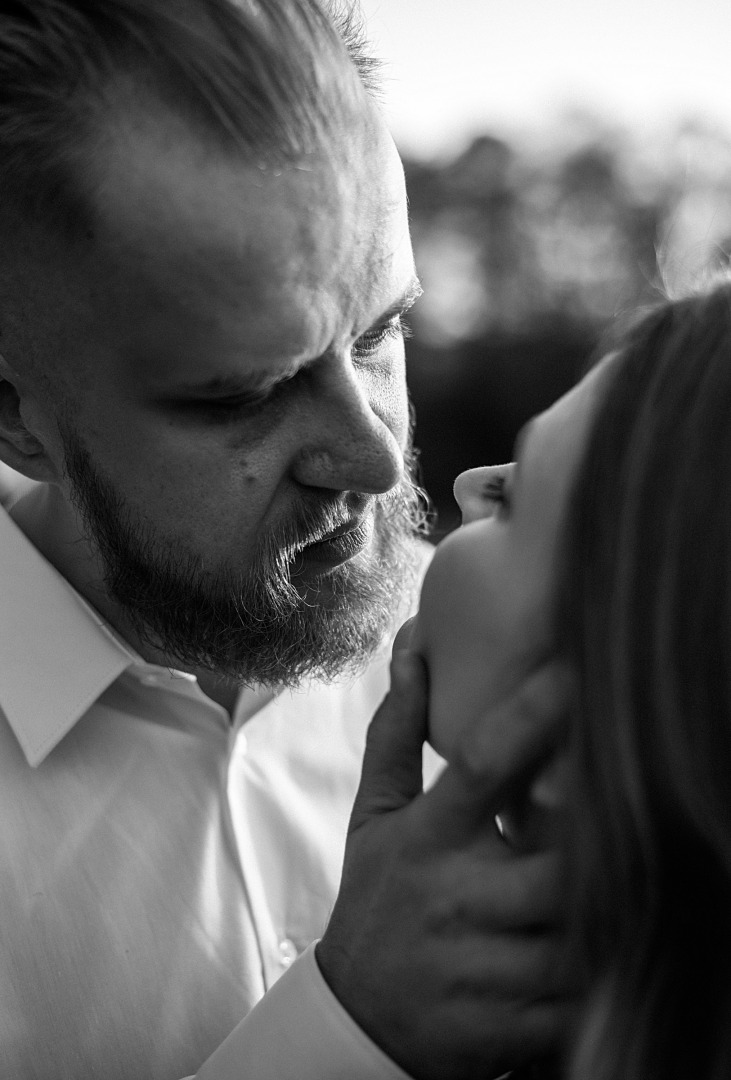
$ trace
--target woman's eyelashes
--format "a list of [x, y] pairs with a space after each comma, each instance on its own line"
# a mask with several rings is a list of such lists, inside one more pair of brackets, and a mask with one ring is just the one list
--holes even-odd
[[485, 500], [494, 504], [496, 508], [510, 509], [510, 493], [507, 484], [508, 477], [507, 472], [492, 475], [484, 482], [482, 494]]

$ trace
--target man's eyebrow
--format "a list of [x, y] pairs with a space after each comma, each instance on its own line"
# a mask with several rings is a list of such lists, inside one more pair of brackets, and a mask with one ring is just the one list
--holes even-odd
[[388, 321], [398, 315], [404, 315], [416, 302], [423, 294], [424, 291], [417, 276], [414, 276], [409, 283], [401, 297], [386, 309], [377, 321], [382, 322]]
[[[175, 388], [175, 394], [181, 396], [198, 394], [222, 397], [233, 397], [250, 392], [257, 392], [268, 382], [275, 384], [295, 375], [302, 365], [293, 365], [291, 370], [279, 371], [275, 376], [271, 374], [242, 373], [219, 374], [202, 383], [179, 384]], [[401, 296], [381, 314], [374, 325], [387, 322], [399, 315], [404, 315], [416, 302], [424, 291], [418, 278], [415, 274]]]

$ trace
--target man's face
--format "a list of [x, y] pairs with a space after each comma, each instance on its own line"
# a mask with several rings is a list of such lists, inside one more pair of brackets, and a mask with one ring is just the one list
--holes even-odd
[[[81, 513], [92, 559], [101, 555], [108, 593], [135, 630], [184, 664], [212, 667], [244, 679], [278, 682], [309, 666], [291, 652], [299, 642], [316, 654], [321, 617], [332, 624], [328, 638], [340, 643], [338, 658], [314, 663], [326, 675], [381, 637], [406, 560], [411, 502], [403, 471], [409, 426], [400, 317], [415, 293], [402, 170], [391, 141], [376, 116], [368, 116], [336, 157], [320, 156], [283, 169], [258, 168], [204, 149], [172, 121], [120, 128], [97, 169], [96, 223], [68, 293], [53, 305], [58, 394], [41, 423], [62, 470], [67, 498]], [[279, 667], [249, 655], [253, 629], [263, 629], [258, 650], [282, 658], [285, 612], [299, 611]]]

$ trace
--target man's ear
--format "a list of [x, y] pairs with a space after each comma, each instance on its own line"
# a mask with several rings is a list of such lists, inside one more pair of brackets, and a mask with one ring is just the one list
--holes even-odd
[[34, 480], [53, 482], [59, 479], [57, 468], [49, 455], [42, 439], [33, 429], [34, 400], [20, 375], [13, 370], [0, 353], [0, 459], [16, 471]]

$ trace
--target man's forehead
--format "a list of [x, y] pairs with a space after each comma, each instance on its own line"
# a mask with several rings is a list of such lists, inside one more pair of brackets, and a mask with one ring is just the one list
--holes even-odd
[[[154, 122], [122, 123], [95, 163], [95, 203], [101, 240], [105, 235], [114, 246], [115, 258], [154, 263], [170, 256], [180, 270], [197, 268], [204, 276], [214, 268], [205, 261], [212, 248], [220, 259], [230, 258], [241, 278], [249, 271], [249, 285], [267, 287], [262, 264], [300, 263], [297, 273], [321, 277], [324, 268], [313, 264], [313, 256], [324, 249], [329, 236], [338, 240], [337, 251], [370, 262], [372, 271], [378, 271], [378, 261], [386, 259], [395, 221], [405, 221], [405, 195], [399, 159], [380, 130], [364, 123], [361, 133], [350, 133], [336, 153], [325, 147], [322, 152], [284, 166], [245, 160], [239, 155], [217, 150], [200, 142], [178, 118], [165, 116]], [[179, 261], [181, 255], [199, 250], [200, 260]]]
[[97, 228], [91, 247], [96, 248], [95, 277], [106, 286], [99, 290], [121, 347], [129, 337], [130, 353], [153, 356], [166, 367], [179, 368], [178, 356], [203, 356], [215, 339], [225, 358], [245, 351], [251, 365], [268, 367], [273, 356], [280, 356], [283, 368], [329, 346], [332, 333], [365, 328], [408, 289], [413, 273], [413, 257], [409, 238], [403, 172], [393, 145], [381, 132], [366, 131], [363, 144], [369, 148], [356, 167], [352, 145], [342, 161], [320, 157], [282, 168], [253, 164], [228, 155], [206, 155], [185, 130], [128, 132], [110, 152], [97, 178]]
[[[140, 197], [147, 191], [188, 204], [198, 196], [201, 210], [205, 211], [205, 198], [197, 190], [201, 182], [213, 186], [213, 194], [229, 195], [243, 186], [254, 196], [257, 188], [270, 188], [273, 179], [311, 175], [328, 196], [340, 195], [360, 184], [360, 197], [366, 196], [375, 179], [394, 158], [392, 141], [382, 118], [369, 102], [365, 102], [362, 114], [353, 116], [349, 127], [296, 160], [278, 161], [266, 152], [225, 146], [219, 139], [167, 107], [152, 103], [146, 109], [139, 106], [113, 109], [103, 135], [96, 144], [88, 163], [98, 189], [118, 210], [133, 209], [140, 206], [140, 198], [133, 204], [128, 196], [135, 190]], [[120, 206], [112, 196], [120, 190], [124, 197]]]

